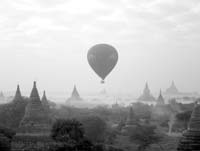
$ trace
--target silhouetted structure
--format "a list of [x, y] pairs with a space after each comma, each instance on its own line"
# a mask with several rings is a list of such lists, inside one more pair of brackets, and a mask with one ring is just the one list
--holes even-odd
[[[22, 120], [21, 121], [15, 137], [14, 138], [12, 144], [12, 148], [16, 150], [21, 150], [28, 147], [29, 149], [31, 145], [33, 147], [35, 147], [39, 144], [45, 146], [45, 142], [47, 142], [51, 141], [50, 136], [49, 138], [51, 126], [51, 119], [47, 112], [45, 110], [40, 99], [36, 85], [36, 82], [34, 82], [33, 88], [31, 93], [30, 95], [30, 99], [28, 104], [26, 107], [25, 114]], [[19, 96], [19, 91], [17, 91], [17, 96]]]
[[179, 94], [179, 92], [176, 86], [175, 85], [174, 81], [172, 81], [172, 83], [170, 87], [166, 90], [166, 94]]
[[34, 82], [34, 85], [30, 96], [30, 100], [26, 108], [25, 114], [20, 124], [19, 131], [21, 133], [25, 133], [23, 134], [30, 133], [44, 133], [44, 134], [49, 132], [50, 128], [50, 118], [47, 113], [46, 113], [39, 96], [38, 91], [36, 87], [36, 82]]
[[21, 86], [17, 85], [17, 89], [14, 97], [13, 102], [18, 102], [23, 100], [20, 89], [20, 87]]
[[71, 101], [69, 102], [74, 101], [81, 101], [82, 99], [79, 94], [77, 90], [76, 85], [75, 85], [73, 90], [71, 96], [67, 101]]
[[136, 119], [135, 114], [132, 107], [130, 107], [128, 116], [124, 127], [122, 130], [122, 134], [126, 135], [127, 134], [130, 132], [128, 131], [136, 127], [137, 123]]
[[0, 93], [0, 98], [4, 98], [4, 95], [2, 91]]
[[165, 102], [163, 97], [162, 94], [161, 89], [160, 92], [159, 96], [157, 100], [157, 104], [155, 105], [160, 106], [165, 105]]
[[178, 149], [176, 150], [181, 151], [199, 151], [200, 149], [200, 105], [198, 104], [200, 102], [196, 103], [196, 104], [192, 113], [188, 127], [188, 129], [183, 134], [182, 139], [181, 137], [178, 147]]
[[49, 111], [50, 107], [50, 105], [46, 96], [46, 92], [44, 90], [43, 95], [41, 101], [43, 106], [47, 112]]
[[137, 99], [140, 101], [155, 101], [155, 99], [151, 94], [150, 90], [148, 86], [148, 84], [147, 82], [143, 91], [143, 94]]

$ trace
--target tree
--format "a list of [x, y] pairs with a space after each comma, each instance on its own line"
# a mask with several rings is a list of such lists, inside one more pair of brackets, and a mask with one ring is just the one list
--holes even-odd
[[187, 130], [188, 123], [192, 113], [192, 111], [187, 111], [183, 112], [176, 114], [176, 117], [177, 121], [183, 123], [180, 125], [183, 125], [185, 130], [186, 128]]
[[85, 136], [94, 143], [104, 142], [105, 136], [105, 134], [107, 126], [104, 120], [97, 116], [89, 116], [91, 117], [86, 117], [81, 120], [81, 121], [83, 124], [85, 131]]
[[[144, 151], [152, 144], [157, 144], [161, 141], [162, 137], [157, 134], [156, 133], [155, 131], [156, 127], [151, 125], [138, 125], [137, 127], [131, 130], [130, 135], [130, 141], [135, 142], [138, 144], [138, 151]], [[160, 145], [159, 146], [162, 148]]]
[[2, 126], [0, 126], [0, 150], [5, 151], [10, 151], [11, 149], [11, 141], [13, 137], [15, 134], [15, 132], [13, 130], [6, 128]]
[[66, 120], [62, 119], [58, 119], [54, 124], [51, 131], [51, 135], [53, 139], [57, 141], [70, 143], [72, 142], [76, 143], [81, 141], [82, 140], [84, 135], [84, 131], [81, 123], [78, 121], [74, 119], [70, 119]]
[[25, 108], [28, 102], [28, 99], [27, 98], [23, 98], [23, 99], [19, 101], [13, 102], [6, 104], [0, 105], [0, 123], [1, 123], [6, 127], [12, 128], [13, 129], [17, 129], [21, 120], [23, 117], [25, 112]]
[[54, 124], [51, 131], [51, 136], [59, 145], [55, 147], [54, 151], [92, 151], [92, 147], [93, 147], [92, 143], [86, 139], [85, 140], [84, 134], [84, 130], [82, 124], [78, 121], [74, 119], [67, 119], [69, 120], [62, 119], [58, 119]]

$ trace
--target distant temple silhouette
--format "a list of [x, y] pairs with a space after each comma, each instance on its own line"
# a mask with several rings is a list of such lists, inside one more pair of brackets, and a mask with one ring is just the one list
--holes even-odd
[[161, 106], [165, 104], [165, 101], [162, 95], [162, 91], [160, 89], [160, 93], [157, 99], [157, 103], [156, 104], [157, 106]]
[[152, 95], [148, 86], [148, 84], [147, 82], [143, 91], [143, 94], [137, 99], [140, 101], [155, 101], [156, 100]]
[[83, 100], [80, 96], [76, 87], [76, 86], [75, 84], [70, 98], [67, 99], [67, 101], [79, 101]]
[[133, 110], [132, 105], [129, 110], [128, 116], [124, 127], [122, 130], [122, 134], [126, 135], [130, 132], [128, 131], [131, 130], [131, 129], [136, 127], [137, 126], [137, 122], [135, 114]]
[[46, 92], [44, 91], [43, 90], [43, 95], [41, 101], [43, 106], [47, 112], [48, 112], [50, 108], [50, 104], [46, 96]]
[[23, 100], [20, 89], [20, 87], [21, 86], [17, 85], [17, 89], [14, 97], [13, 102], [18, 102], [22, 100]]
[[0, 98], [4, 98], [4, 95], [2, 91], [0, 93]]
[[187, 131], [184, 132], [182, 138], [181, 137], [178, 147], [178, 149], [176, 150], [181, 151], [199, 151], [200, 147], [200, 107], [199, 102], [197, 102], [193, 110], [190, 120], [187, 130]]
[[175, 85], [174, 81], [173, 80], [171, 86], [167, 89], [166, 90], [166, 94], [179, 94], [180, 93]]

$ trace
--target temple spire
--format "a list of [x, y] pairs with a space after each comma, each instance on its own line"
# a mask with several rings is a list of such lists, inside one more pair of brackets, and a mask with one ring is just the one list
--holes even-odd
[[200, 145], [200, 105], [198, 103], [198, 99], [194, 105], [194, 108], [192, 113], [191, 116], [188, 126], [187, 130], [184, 132], [182, 138], [180, 140], [177, 150], [180, 151], [199, 151]]
[[43, 91], [42, 102], [46, 101], [45, 102], [47, 101], [46, 93], [47, 92]]
[[166, 91], [167, 94], [178, 94], [179, 92], [176, 86], [174, 81], [172, 81], [171, 85]]
[[200, 104], [199, 106], [198, 102], [196, 102], [194, 109], [192, 113], [188, 127], [189, 130], [193, 130], [200, 131]]
[[155, 99], [152, 95], [149, 88], [148, 84], [146, 81], [145, 87], [143, 91], [143, 93], [138, 99], [138, 100], [143, 101], [155, 101]]
[[20, 87], [21, 86], [17, 85], [17, 88], [14, 99], [12, 100], [14, 101], [18, 101], [22, 100], [21, 91], [20, 92]]
[[40, 99], [36, 85], [36, 82], [34, 80], [33, 87], [33, 88], [30, 95], [30, 98], [36, 100], [40, 100]]
[[157, 101], [157, 105], [164, 105], [165, 104], [164, 97], [163, 99], [161, 88], [160, 91]]
[[74, 88], [72, 93], [72, 97], [80, 97], [80, 96], [77, 90], [76, 85], [74, 85]]

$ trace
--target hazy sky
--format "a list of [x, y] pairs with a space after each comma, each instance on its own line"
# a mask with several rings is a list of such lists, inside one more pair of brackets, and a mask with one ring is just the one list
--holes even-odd
[[23, 91], [28, 91], [31, 89], [33, 80], [38, 81], [38, 86], [41, 90], [45, 89], [48, 91], [71, 91], [74, 84], [77, 84], [79, 91], [83, 92], [94, 91], [98, 91], [104, 87], [100, 84], [100, 80], [91, 69], [88, 64], [86, 58], [88, 49], [95, 44], [100, 43], [108, 43], [114, 46], [119, 52], [119, 61], [116, 67], [106, 80], [105, 86], [109, 91], [118, 92], [126, 92], [138, 94], [142, 91], [146, 81], [148, 81], [152, 92], [158, 92], [160, 88], [165, 90], [170, 84], [173, 79], [178, 88], [183, 91], [200, 91], [200, 0], [0, 0], [0, 89], [1, 90], [15, 90], [18, 83], [20, 84]]

